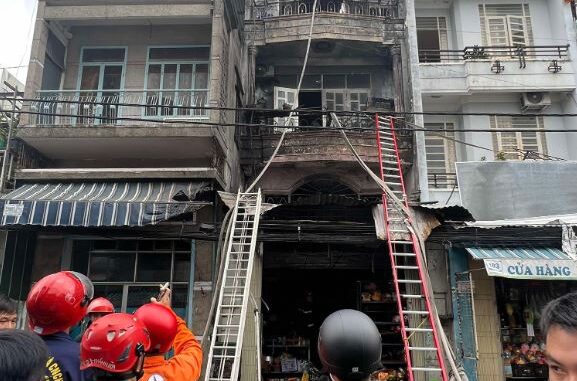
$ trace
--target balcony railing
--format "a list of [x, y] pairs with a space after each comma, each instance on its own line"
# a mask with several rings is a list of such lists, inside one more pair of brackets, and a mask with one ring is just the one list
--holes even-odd
[[45, 126], [79, 126], [102, 125], [141, 125], [144, 120], [169, 120], [208, 119], [208, 110], [203, 107], [208, 107], [208, 90], [162, 89], [164, 90], [151, 89], [153, 90], [128, 90], [118, 91], [114, 90], [98, 91], [39, 91], [36, 100], [30, 103], [30, 111], [38, 114], [32, 115], [31, 124]]
[[428, 173], [428, 177], [429, 187], [435, 189], [452, 189], [458, 187], [456, 173]]
[[[322, 13], [343, 14], [384, 18], [398, 18], [398, 0], [317, 0], [316, 13]], [[280, 0], [273, 1], [261, 0], [257, 0], [252, 8], [254, 19], [258, 20], [282, 16], [288, 16], [311, 13], [313, 9], [314, 0]]]
[[422, 63], [429, 63], [448, 62], [472, 60], [519, 60], [520, 64], [524, 66], [526, 60], [564, 60], [568, 59], [568, 51], [569, 45], [526, 46], [475, 46], [466, 47], [460, 50], [427, 50], [423, 49], [419, 50], [419, 61]]

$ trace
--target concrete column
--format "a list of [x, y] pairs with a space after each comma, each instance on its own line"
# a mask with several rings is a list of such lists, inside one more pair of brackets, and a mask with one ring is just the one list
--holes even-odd
[[403, 76], [403, 72], [401, 52], [401, 45], [395, 45], [391, 47], [392, 62], [393, 72], [394, 94], [394, 104], [396, 112], [402, 112], [405, 110], [404, 97]]
[[[411, 103], [409, 109], [414, 112], [423, 112], [421, 93], [418, 54], [418, 49], [416, 27], [415, 0], [406, 0], [406, 47], [406, 52], [408, 59], [408, 69], [411, 87], [410, 96]], [[415, 131], [414, 148], [414, 167], [412, 175], [415, 184], [413, 189], [419, 189], [421, 201], [429, 201], [429, 193], [427, 177], [427, 171], [425, 141], [425, 135], [423, 131]], [[414, 115], [412, 119], [417, 126], [423, 126], [424, 122], [422, 115]]]
[[247, 86], [248, 92], [248, 104], [254, 105], [256, 101], [255, 96], [255, 83], [256, 77], [255, 73], [256, 67], [256, 57], [258, 52], [258, 48], [254, 45], [251, 44], [248, 48], [248, 55], [249, 59], [248, 70], [248, 88]]
[[[31, 52], [25, 89], [24, 92], [24, 96], [27, 100], [35, 97], [36, 91], [41, 89], [47, 40], [48, 40], [49, 30], [45, 20], [44, 19], [45, 5], [46, 5], [44, 1], [39, 1], [38, 6], [31, 49]], [[21, 123], [22, 125], [26, 125], [30, 123], [31, 116], [23, 113]], [[23, 108], [27, 109], [27, 102]]]

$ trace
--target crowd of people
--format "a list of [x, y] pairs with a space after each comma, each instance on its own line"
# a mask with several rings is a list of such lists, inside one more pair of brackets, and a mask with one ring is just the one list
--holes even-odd
[[[46, 276], [33, 285], [26, 300], [29, 330], [16, 330], [17, 305], [6, 296], [0, 296], [0, 381], [147, 381], [198, 380], [202, 365], [202, 349], [194, 334], [187, 328], [186, 323], [171, 309], [171, 290], [165, 287], [160, 294], [131, 314], [116, 313], [113, 304], [105, 298], [93, 298], [94, 291], [92, 283], [84, 274], [68, 271], [64, 271]], [[69, 333], [76, 326], [80, 326], [80, 333], [74, 337]], [[167, 353], [172, 350], [173, 354], [169, 359]]]
[[[91, 281], [81, 273], [65, 271], [46, 276], [33, 285], [26, 300], [29, 330], [16, 330], [18, 316], [16, 303], [0, 294], [0, 381], [195, 381], [200, 378], [203, 356], [201, 346], [183, 320], [171, 309], [171, 290], [163, 286], [159, 294], [132, 314], [116, 313], [113, 304], [103, 298], [93, 298], [94, 291]], [[329, 315], [320, 327], [318, 338], [319, 358], [332, 381], [366, 381], [372, 373], [381, 369], [381, 336], [373, 321], [361, 312], [353, 310], [341, 310]], [[549, 366], [549, 380], [554, 381], [577, 381], [577, 293], [572, 293], [552, 301], [545, 307], [541, 315], [541, 325], [547, 341], [547, 359]], [[71, 337], [71, 329], [80, 325], [80, 334]]]

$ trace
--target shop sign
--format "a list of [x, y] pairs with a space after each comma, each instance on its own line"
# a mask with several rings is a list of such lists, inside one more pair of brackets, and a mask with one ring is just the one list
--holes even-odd
[[484, 259], [485, 267], [488, 275], [501, 277], [523, 279], [577, 279], [577, 261], [571, 260], [528, 260], [506, 259]]

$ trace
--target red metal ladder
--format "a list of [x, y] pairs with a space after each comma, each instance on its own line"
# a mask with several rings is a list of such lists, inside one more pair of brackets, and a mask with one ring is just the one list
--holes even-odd
[[[431, 297], [423, 279], [426, 270], [422, 262], [417, 238], [409, 226], [410, 220], [388, 194], [384, 193], [382, 197], [387, 239], [401, 328], [401, 333], [404, 346], [409, 381], [422, 380], [437, 380], [448, 381], [446, 369], [431, 305]], [[391, 190], [394, 195], [407, 209], [408, 207], [393, 119], [391, 117], [375, 114], [375, 121], [381, 178]]]

